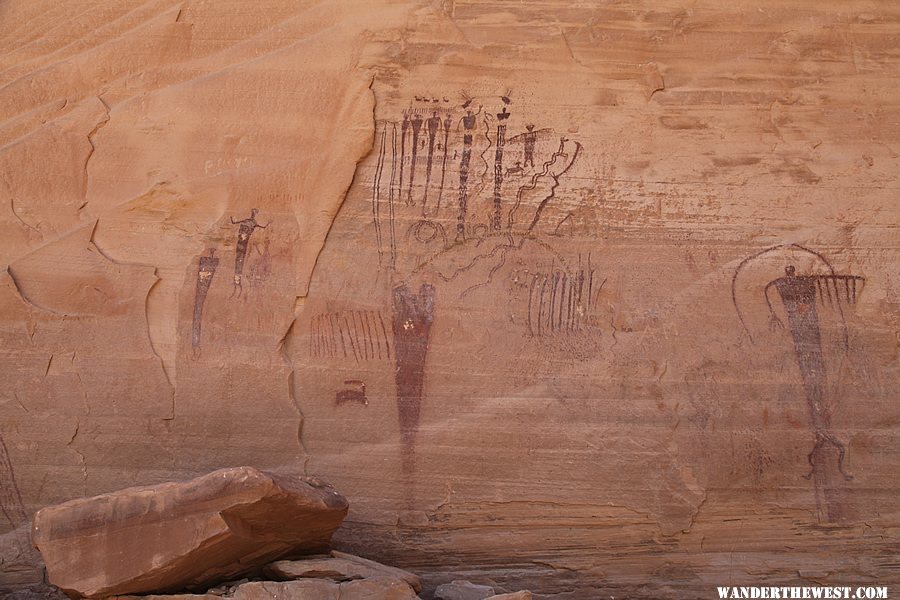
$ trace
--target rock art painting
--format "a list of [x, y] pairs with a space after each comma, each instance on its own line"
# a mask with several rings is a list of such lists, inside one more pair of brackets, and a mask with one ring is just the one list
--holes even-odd
[[366, 386], [364, 382], [360, 380], [344, 380], [344, 388], [336, 392], [335, 403], [339, 405], [346, 403], [358, 403], [364, 406], [368, 406], [368, 400], [366, 396]]
[[203, 309], [211, 284], [219, 264], [219, 260], [215, 255], [215, 248], [210, 248], [207, 256], [200, 257], [198, 267], [191, 334], [191, 342], [194, 352], [199, 352], [201, 345], [201, 340]]
[[[459, 92], [389, 98], [377, 112], [372, 154], [360, 167], [343, 213], [335, 223], [334, 239], [368, 234], [368, 256], [331, 245], [322, 253], [325, 266], [358, 259], [371, 267], [348, 278], [322, 272], [323, 297], [309, 312], [310, 355], [323, 357], [333, 371], [330, 392], [311, 377], [299, 380], [306, 392], [336, 394], [334, 404], [311, 407], [314, 416], [340, 419], [350, 437], [369, 439], [374, 456], [353, 455], [366, 464], [395, 464], [394, 481], [405, 493], [400, 518], [423, 524], [455, 519], [456, 507], [431, 512], [425, 506], [446, 506], [456, 482], [467, 482], [474, 472], [491, 472], [495, 497], [527, 499], [505, 477], [523, 464], [543, 470], [538, 450], [497, 451], [501, 444], [550, 434], [587, 440], [584, 453], [576, 456], [579, 473], [602, 472], [615, 480], [641, 456], [654, 493], [636, 501], [664, 535], [690, 531], [708, 504], [712, 488], [745, 485], [756, 494], [769, 494], [774, 478], [797, 489], [794, 506], [811, 514], [816, 525], [852, 526], [860, 515], [858, 446], [847, 427], [847, 393], [858, 380], [860, 353], [849, 319], [872, 277], [838, 272], [824, 257], [799, 244], [779, 244], [756, 250], [721, 249], [711, 229], [701, 250], [693, 250], [690, 223], [675, 227], [666, 206], [687, 206], [674, 189], [661, 186], [658, 197], [641, 208], [617, 197], [627, 187], [631, 195], [647, 183], [615, 175], [625, 159], [605, 151], [615, 142], [584, 135], [585, 122], [560, 126], [520, 90], [475, 95], [462, 84]], [[746, 423], [750, 409], [736, 390], [720, 391], [732, 368], [740, 372], [750, 344], [779, 342], [792, 355], [767, 394], [754, 392], [753, 405], [762, 404], [762, 431]], [[384, 342], [394, 353], [355, 357], [348, 339], [325, 316], [341, 313], [391, 315]], [[648, 443], [613, 433], [623, 423], [650, 423], [671, 413], [671, 430]], [[666, 243], [647, 243], [647, 264], [636, 271], [623, 258], [642, 251], [650, 231], [667, 231]], [[589, 485], [575, 492], [582, 502], [621, 502], [623, 495], [612, 489], [598, 492]], [[448, 440], [464, 438], [479, 448], [480, 455], [446, 455]], [[734, 288], [728, 313], [712, 308], [730, 282]], [[716, 444], [731, 445], [733, 453], [720, 461], [704, 459]], [[793, 454], [778, 446], [778, 433], [795, 428]], [[626, 382], [640, 365], [647, 365], [647, 383]], [[678, 399], [684, 385], [705, 387], [683, 403]], [[682, 245], [692, 247], [681, 266], [673, 266]], [[709, 354], [692, 336], [700, 333], [716, 351]], [[321, 464], [345, 464], [336, 453], [321, 457]], [[507, 514], [505, 508], [487, 509], [485, 520]], [[689, 470], [678, 455], [698, 452]], [[760, 371], [773, 368], [765, 358], [753, 358]], [[557, 431], [541, 418], [568, 423]], [[743, 337], [735, 338], [734, 314]], [[680, 358], [690, 351], [697, 364]], [[335, 442], [322, 440], [325, 454]], [[648, 265], [667, 263], [669, 272]]]
[[[770, 329], [775, 330], [789, 330], [793, 344], [794, 353], [808, 410], [810, 427], [814, 437], [814, 445], [807, 458], [812, 471], [805, 477], [811, 478], [815, 489], [818, 519], [823, 522], [840, 522], [844, 517], [838, 491], [842, 483], [854, 479], [845, 469], [846, 445], [832, 430], [832, 413], [834, 403], [828, 403], [828, 371], [824, 354], [820, 312], [831, 312], [838, 325], [837, 351], [840, 356], [850, 352], [848, 333], [844, 313], [855, 305], [865, 283], [865, 278], [857, 275], [837, 274], [831, 263], [821, 254], [797, 244], [766, 249], [742, 261], [734, 274], [732, 282], [732, 297], [742, 325], [749, 334], [737, 297], [737, 288], [741, 283], [742, 270], [750, 263], [763, 259], [773, 253], [787, 251], [792, 254], [806, 255], [824, 267], [825, 273], [798, 273], [795, 264], [786, 264], [783, 275], [766, 283], [762, 293], [768, 312]], [[780, 304], [786, 319], [786, 325], [775, 306]]]
[[597, 299], [607, 279], [601, 280], [590, 267], [588, 259], [588, 267], [569, 271], [560, 269], [547, 273], [531, 273], [528, 289], [527, 323], [529, 336], [537, 337], [579, 333], [591, 325], [591, 317], [597, 304]]
[[[377, 120], [372, 156], [373, 168], [368, 185], [368, 217], [377, 269], [368, 274], [369, 292], [352, 292], [333, 306], [311, 311], [308, 322], [308, 356], [328, 363], [344, 376], [334, 381], [335, 408], [352, 404], [369, 411], [382, 407], [388, 393], [395, 408], [399, 466], [404, 484], [414, 504], [422, 424], [443, 393], [433, 377], [433, 330], [441, 315], [469, 305], [473, 310], [486, 298], [505, 296], [508, 307], [497, 310], [491, 318], [506, 318], [529, 359], [549, 365], [544, 355], [586, 356], [596, 352], [604, 335], [597, 310], [607, 281], [591, 263], [590, 252], [557, 251], [551, 239], [562, 217], [552, 210], [561, 201], [557, 195], [574, 166], [584, 157], [584, 146], [579, 140], [555, 133], [552, 127], [538, 127], [518, 115], [510, 91], [490, 98], [463, 94], [456, 104], [447, 97], [411, 100], [394, 119]], [[552, 341], [565, 335], [572, 338], [568, 342]], [[527, 340], [542, 340], [529, 349]], [[500, 352], [485, 346], [485, 353]], [[449, 190], [451, 180], [460, 182]]]
[[460, 119], [461, 123], [465, 130], [459, 168], [459, 192], [457, 226], [457, 240], [464, 240], [466, 233], [468, 202], [468, 188], [469, 168], [471, 160], [472, 144], [478, 117], [481, 112], [481, 107], [474, 114], [469, 105], [471, 100], [462, 106], [466, 111], [465, 115]]
[[410, 291], [405, 284], [394, 287], [392, 329], [395, 346], [397, 400], [401, 439], [404, 456], [404, 471], [408, 473], [413, 469], [415, 437], [418, 428], [423, 398], [426, 363], [431, 328], [434, 318], [435, 291], [433, 286], [424, 283], [417, 292]]
[[505, 590], [532, 588], [537, 598], [699, 598], [726, 583], [854, 585], [895, 580], [900, 474], [898, 329], [900, 324], [897, 176], [900, 172], [897, 38], [900, 4], [887, 2], [559, 2], [478, 0], [156, 2], [7, 0], [0, 5], [0, 216], [0, 535], [20, 527], [41, 507], [128, 487], [180, 480], [234, 465], [324, 478], [349, 498], [353, 509], [334, 539], [335, 546], [422, 573], [425, 599], [456, 578]]
[[[459, 106], [434, 109], [410, 105], [396, 121], [381, 121], [376, 132], [376, 160], [370, 200], [372, 222], [379, 263], [394, 283], [391, 302], [393, 316], [391, 330], [396, 362], [396, 393], [405, 473], [414, 470], [414, 442], [423, 404], [427, 402], [426, 371], [429, 333], [442, 289], [448, 282], [470, 282], [456, 293], [461, 300], [492, 283], [511, 255], [528, 254], [525, 245], [542, 244], [550, 255], [559, 256], [536, 231], [548, 206], [554, 202], [561, 181], [581, 156], [584, 148], [579, 141], [553, 135], [552, 128], [535, 129], [529, 122], [524, 133], [505, 139], [513, 101], [505, 95], [480, 100], [467, 96]], [[585, 315], [592, 310], [603, 283], [592, 270], [565, 270], [566, 259], [559, 257], [560, 270], [547, 275], [533, 273], [525, 315], [529, 336], [540, 336], [560, 331], [581, 331]], [[343, 329], [357, 329], [346, 318], [321, 316], [313, 317], [312, 355], [345, 355], [348, 347], [356, 360], [369, 358], [366, 343], [349, 334], [345, 343]], [[448, 156], [458, 157], [458, 206], [441, 206]], [[504, 165], [504, 150], [518, 159], [514, 171]], [[441, 178], [432, 178], [437, 151], [441, 152]], [[484, 109], [488, 101], [500, 107], [494, 114]], [[371, 328], [378, 336], [381, 327], [372, 319]], [[406, 250], [418, 246], [429, 249], [424, 253]], [[417, 150], [424, 144], [428, 152], [423, 158]], [[389, 180], [384, 176], [390, 163]]]
[[243, 274], [244, 264], [247, 257], [251, 237], [256, 229], [266, 229], [268, 225], [261, 225], [255, 220], [259, 209], [253, 208], [248, 218], [236, 222], [233, 217], [230, 218], [231, 224], [239, 226], [235, 248], [235, 258], [233, 278], [233, 290], [232, 295], [236, 294], [239, 298], [243, 291]]
[[319, 314], [313, 317], [313, 333], [310, 339], [310, 356], [314, 358], [335, 357], [352, 358], [357, 364], [361, 361], [390, 359], [393, 355], [391, 337], [389, 333], [389, 325], [380, 311], [342, 311], [340, 312]]

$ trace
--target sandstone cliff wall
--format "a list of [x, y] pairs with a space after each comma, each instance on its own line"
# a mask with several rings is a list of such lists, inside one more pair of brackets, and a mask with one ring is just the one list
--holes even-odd
[[13, 529], [43, 505], [131, 485], [154, 483], [236, 464], [301, 470], [326, 477], [351, 500], [351, 514], [338, 536], [343, 547], [422, 573], [431, 584], [459, 576], [561, 596], [697, 597], [718, 583], [898, 583], [898, 226], [898, 4], [887, 2], [485, 2], [89, 1], [16, 0], [0, 4], [0, 361], [0, 530]]

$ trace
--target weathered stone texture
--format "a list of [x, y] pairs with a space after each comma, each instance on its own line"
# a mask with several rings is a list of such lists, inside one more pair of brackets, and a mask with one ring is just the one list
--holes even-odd
[[6, 0], [0, 6], [0, 526], [12, 531], [41, 507], [130, 485], [152, 484], [236, 465], [297, 469], [329, 479], [353, 504], [337, 547], [421, 574], [425, 594], [457, 578], [556, 598], [697, 598], [726, 582], [851, 585], [895, 581], [900, 477], [898, 184], [900, 3], [861, 0], [638, 1], [350, 0], [92, 1]]
[[422, 586], [418, 576], [407, 571], [388, 566], [363, 558], [344, 553], [333, 551], [332, 556], [323, 558], [305, 558], [301, 560], [292, 560], [278, 561], [267, 566], [264, 574], [279, 580], [288, 579], [317, 578], [331, 579], [335, 581], [345, 581], [377, 577], [387, 577], [401, 580], [405, 582], [417, 592], [422, 591]]

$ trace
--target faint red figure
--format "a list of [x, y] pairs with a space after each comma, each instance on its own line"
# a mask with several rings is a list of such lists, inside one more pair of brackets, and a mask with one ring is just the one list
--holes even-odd
[[230, 218], [232, 224], [239, 225], [238, 237], [236, 245], [236, 251], [232, 298], [236, 292], [239, 298], [242, 291], [242, 282], [243, 268], [247, 253], [250, 239], [256, 228], [266, 229], [269, 224], [265, 225], [259, 225], [255, 218], [258, 213], [258, 209], [252, 208], [250, 218], [239, 221], [235, 221], [233, 217]]

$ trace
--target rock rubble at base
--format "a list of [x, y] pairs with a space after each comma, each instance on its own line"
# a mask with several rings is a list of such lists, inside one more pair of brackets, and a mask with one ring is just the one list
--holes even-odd
[[[331, 537], [348, 511], [348, 502], [327, 484], [316, 479], [270, 474], [248, 467], [222, 469], [187, 482], [132, 488], [46, 508], [36, 513], [30, 537], [27, 528], [0, 538], [0, 597], [19, 600], [86, 598], [110, 600], [410, 600], [420, 600], [423, 587], [418, 575], [361, 557], [328, 549]], [[438, 586], [434, 600], [530, 600], [531, 592], [495, 595], [494, 588], [461, 580]], [[3, 595], [2, 583], [21, 583], [29, 585]]]
[[435, 592], [435, 600], [485, 600], [494, 596], [495, 592], [494, 588], [488, 586], [475, 584], [469, 581], [455, 580], [450, 583], [438, 586]]
[[57, 588], [46, 581], [46, 573], [43, 560], [39, 552], [32, 546], [30, 525], [25, 524], [0, 536], [0, 597], [4, 600], [66, 600], [66, 596]]
[[532, 600], [532, 595], [530, 591], [521, 591], [509, 593], [496, 594], [494, 588], [490, 586], [476, 584], [469, 581], [461, 580], [455, 580], [449, 583], [439, 585], [435, 591], [434, 600]]
[[412, 573], [349, 554], [334, 551], [328, 557], [289, 561], [279, 561], [268, 566], [264, 572], [272, 578], [278, 580], [312, 578], [324, 578], [336, 581], [346, 581], [378, 577], [385, 577], [397, 579], [405, 582], [417, 592], [421, 592], [422, 586], [418, 577]]
[[[421, 600], [422, 585], [418, 577], [410, 572], [345, 553], [334, 551], [327, 555], [317, 555], [302, 559], [278, 561], [263, 568], [263, 576], [274, 577], [280, 581], [251, 581], [246, 579], [222, 584], [203, 593], [141, 596], [117, 596], [107, 600], [271, 600], [276, 598], [280, 600]], [[434, 600], [532, 600], [531, 592], [525, 591], [495, 595], [494, 588], [465, 581], [455, 581], [437, 587]]]
[[375, 578], [338, 582], [326, 579], [312, 578], [281, 582], [269, 581], [260, 581], [246, 582], [230, 588], [224, 596], [210, 593], [202, 594], [135, 596], [117, 596], [115, 600], [269, 600], [275, 598], [279, 600], [415, 600], [419, 598], [414, 590], [404, 581], [387, 577], [375, 577]]
[[273, 475], [248, 467], [222, 469], [187, 482], [131, 488], [90, 498], [79, 499], [38, 511], [34, 519], [32, 539], [44, 558], [50, 581], [72, 597], [102, 598], [119, 594], [135, 594], [199, 589], [249, 573], [285, 555], [325, 549], [349, 509], [347, 501], [327, 484], [313, 479]]

